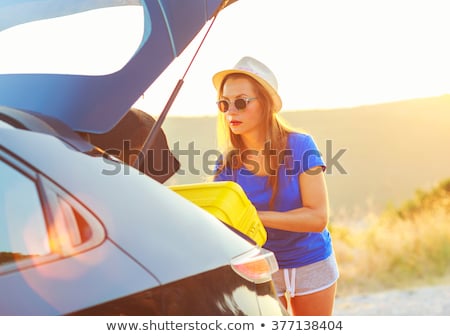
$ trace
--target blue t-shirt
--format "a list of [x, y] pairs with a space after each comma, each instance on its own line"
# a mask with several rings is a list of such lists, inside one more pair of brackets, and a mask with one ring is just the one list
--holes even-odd
[[[272, 211], [286, 211], [302, 207], [302, 201], [299, 183], [299, 175], [310, 168], [321, 166], [325, 169], [325, 164], [319, 151], [312, 137], [308, 134], [296, 133], [290, 133], [288, 139], [288, 147], [292, 152], [292, 159], [289, 163], [280, 165], [278, 181], [279, 187]], [[294, 268], [310, 264], [327, 258], [332, 252], [332, 246], [330, 234], [326, 228], [321, 232], [294, 232], [270, 228], [266, 228], [267, 232], [267, 240], [263, 247], [275, 253], [280, 268]], [[234, 171], [227, 167], [215, 177], [215, 181], [233, 181], [239, 184], [257, 210], [268, 210], [272, 191], [268, 183], [268, 176], [262, 176], [254, 175], [244, 167]]]

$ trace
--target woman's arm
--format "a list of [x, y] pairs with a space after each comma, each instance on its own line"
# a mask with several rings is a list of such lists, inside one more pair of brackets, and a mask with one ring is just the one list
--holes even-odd
[[326, 226], [328, 222], [328, 197], [324, 174], [321, 167], [314, 167], [309, 170], [300, 174], [299, 179], [300, 186], [303, 204], [303, 207], [284, 212], [272, 211], [258, 211], [258, 214], [264, 226], [268, 228], [272, 228], [289, 231], [300, 232], [321, 232]]

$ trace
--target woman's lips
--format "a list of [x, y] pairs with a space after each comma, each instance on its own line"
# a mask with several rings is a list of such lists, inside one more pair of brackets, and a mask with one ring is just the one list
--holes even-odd
[[236, 127], [240, 125], [241, 124], [243, 123], [241, 121], [233, 120], [229, 122], [231, 128], [232, 127]]

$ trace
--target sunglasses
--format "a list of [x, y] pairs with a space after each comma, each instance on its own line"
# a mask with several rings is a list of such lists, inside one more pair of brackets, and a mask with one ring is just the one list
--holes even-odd
[[234, 101], [234, 102], [224, 99], [220, 100], [216, 102], [220, 111], [224, 113], [229, 111], [231, 104], [234, 104], [235, 108], [240, 111], [244, 110], [250, 102], [257, 99], [258, 98], [253, 97], [251, 98], [239, 98], [235, 100]]

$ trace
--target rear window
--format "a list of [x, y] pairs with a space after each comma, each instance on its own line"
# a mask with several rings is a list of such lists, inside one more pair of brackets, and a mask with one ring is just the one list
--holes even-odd
[[[144, 35], [144, 11], [139, 0], [122, 1], [117, 6], [117, 1], [106, 0], [86, 5], [95, 8], [81, 12], [87, 8], [72, 8], [73, 13], [67, 13], [67, 6], [59, 6], [55, 1], [47, 0], [47, 9], [40, 0], [38, 6], [35, 1], [19, 1], [15, 4], [9, 5], [0, 5], [0, 74], [25, 73], [55, 73], [66, 74], [99, 75], [109, 74], [121, 69], [138, 50]], [[20, 6], [27, 6], [26, 16], [34, 12], [34, 17], [10, 18], [11, 14], [17, 12], [20, 17]], [[58, 13], [58, 7], [65, 7], [65, 13]], [[30, 10], [30, 6], [37, 6], [36, 11]], [[1, 13], [3, 6], [7, 6], [5, 10]], [[81, 0], [79, 7], [84, 6]], [[57, 17], [45, 18], [53, 15]], [[55, 9], [49, 10], [53, 5]]]

